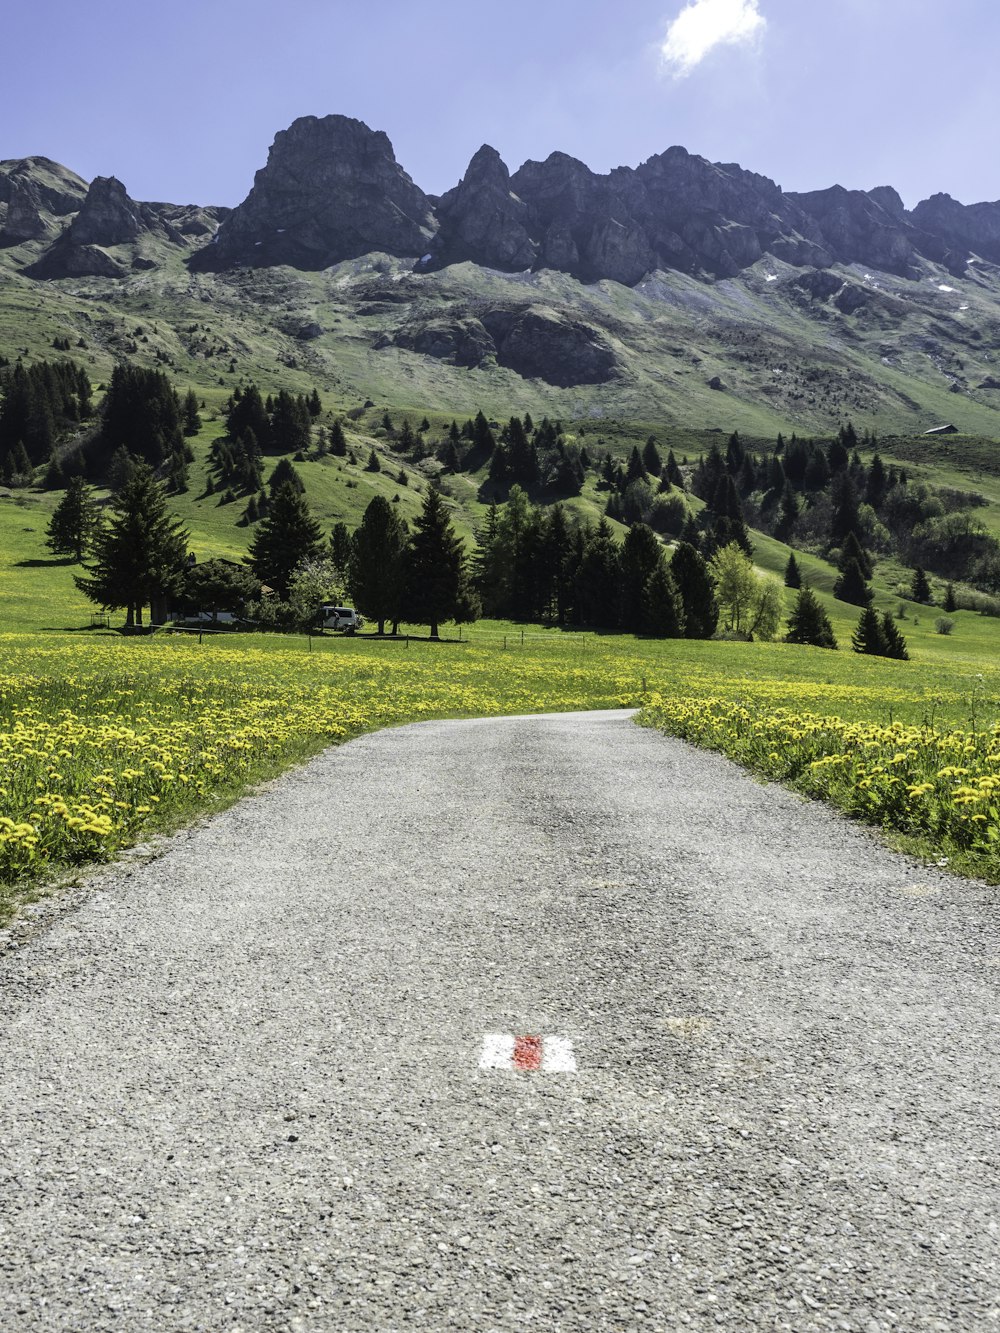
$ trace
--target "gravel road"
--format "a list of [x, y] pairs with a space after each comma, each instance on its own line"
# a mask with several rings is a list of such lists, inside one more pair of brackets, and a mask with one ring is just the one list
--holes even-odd
[[[998, 892], [918, 866], [826, 810], [753, 780], [726, 761], [638, 727], [618, 712], [414, 726], [380, 733], [332, 750], [206, 824], [164, 842], [155, 858], [101, 872], [85, 902], [0, 960], [0, 1326], [8, 1333], [426, 1330], [855, 1330], [1000, 1328], [1000, 1135], [997, 1130], [1000, 943]], [[570, 1050], [577, 1068], [480, 1068], [485, 1040], [523, 1063]]]

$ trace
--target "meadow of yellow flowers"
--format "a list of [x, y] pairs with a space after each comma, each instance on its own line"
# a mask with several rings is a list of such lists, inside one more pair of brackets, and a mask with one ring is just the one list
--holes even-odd
[[498, 634], [459, 644], [325, 640], [310, 652], [305, 641], [269, 636], [223, 636], [204, 644], [179, 637], [0, 635], [0, 887], [0, 916], [13, 899], [11, 886], [36, 881], [57, 868], [106, 859], [124, 846], [230, 801], [250, 784], [332, 744], [383, 726], [429, 718], [640, 706], [647, 724], [719, 751], [771, 778], [784, 781], [877, 824], [920, 837], [944, 855], [960, 850], [973, 870], [1000, 880], [1000, 737], [996, 709], [1000, 670], [977, 672], [962, 664], [933, 668], [784, 645], [640, 641], [624, 636], [578, 636], [553, 633], [504, 650]]

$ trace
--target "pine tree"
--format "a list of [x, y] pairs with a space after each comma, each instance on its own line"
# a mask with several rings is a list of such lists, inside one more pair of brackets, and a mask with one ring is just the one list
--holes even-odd
[[397, 624], [403, 613], [408, 545], [406, 526], [390, 503], [383, 496], [375, 496], [366, 508], [361, 524], [352, 536], [347, 579], [348, 589], [356, 607], [368, 618], [375, 621], [380, 635], [384, 634], [386, 619]]
[[647, 580], [642, 596], [642, 627], [644, 632], [655, 637], [674, 638], [683, 637], [685, 628], [683, 601], [665, 559], [661, 558], [656, 568]]
[[454, 617], [459, 610], [461, 598], [465, 590], [465, 558], [463, 544], [455, 533], [440, 491], [428, 486], [421, 513], [414, 522], [415, 529], [411, 541], [407, 602], [412, 619], [419, 623], [428, 625], [430, 638], [439, 639], [439, 624]]
[[656, 443], [655, 437], [650, 436], [647, 440], [642, 453], [642, 462], [646, 472], [651, 475], [656, 476], [660, 475], [663, 467], [662, 462]]
[[673, 450], [669, 450], [666, 465], [666, 476], [671, 484], [681, 489], [684, 489], [684, 483], [683, 476], [677, 463]]
[[945, 595], [943, 603], [943, 608], [944, 612], [949, 614], [954, 613], [957, 609], [957, 603], [953, 584], [949, 582], [946, 587]]
[[852, 646], [854, 651], [861, 654], [886, 656], [888, 647], [878, 614], [869, 606], [862, 611], [858, 624], [852, 636]]
[[338, 521], [333, 526], [331, 533], [329, 546], [331, 559], [340, 577], [346, 582], [351, 556], [351, 535], [344, 521]]
[[284, 482], [273, 492], [266, 516], [258, 524], [249, 550], [249, 562], [254, 573], [261, 582], [271, 587], [282, 598], [287, 597], [291, 578], [298, 565], [319, 553], [322, 533], [318, 522], [312, 517], [306, 499], [288, 482]]
[[647, 479], [647, 471], [637, 446], [633, 446], [626, 469], [626, 486], [634, 482]]
[[905, 639], [899, 630], [890, 614], [886, 612], [882, 617], [881, 627], [886, 645], [886, 655], [891, 658], [902, 660], [910, 660]]
[[681, 597], [684, 614], [684, 633], [687, 638], [711, 638], [717, 628], [718, 610], [713, 587], [706, 562], [694, 546], [682, 540], [675, 550], [671, 562], [671, 572]]
[[922, 604], [930, 604], [932, 597], [930, 585], [925, 572], [921, 566], [917, 566], [914, 570], [911, 585], [911, 599]]
[[651, 577], [664, 560], [663, 549], [653, 530], [643, 523], [635, 523], [627, 532], [621, 550], [621, 623], [625, 630], [634, 633], [641, 633], [644, 627], [644, 592]]
[[802, 587], [801, 574], [795, 556], [794, 552], [791, 552], [785, 568], [784, 577], [784, 586], [794, 589], [798, 589]]
[[620, 612], [620, 555], [609, 524], [602, 518], [596, 528], [588, 532], [580, 562], [574, 578], [577, 613], [581, 623], [611, 629], [618, 627]]
[[342, 425], [339, 421], [335, 421], [330, 429], [330, 435], [329, 446], [331, 454], [338, 457], [344, 457], [347, 453], [347, 443]]
[[786, 642], [809, 645], [830, 649], [836, 649], [837, 645], [830, 621], [820, 602], [810, 588], [806, 587], [800, 589], [796, 604], [788, 620], [788, 632], [785, 637]]
[[273, 497], [279, 488], [288, 485], [298, 494], [303, 494], [305, 489], [304, 482], [292, 463], [288, 458], [281, 458], [275, 467], [268, 480], [268, 487]]
[[201, 427], [198, 399], [193, 389], [189, 389], [183, 401], [182, 413], [183, 425], [183, 435], [188, 436], [197, 435]]
[[833, 594], [836, 599], [858, 606], [868, 606], [872, 600], [873, 594], [856, 559], [852, 559], [847, 562], [846, 566], [834, 585]]
[[307, 400], [307, 405], [310, 416], [314, 418], [319, 417], [322, 412], [322, 403], [318, 391], [315, 387]]
[[100, 511], [90, 489], [82, 477], [72, 477], [68, 483], [65, 494], [54, 510], [47, 529], [47, 545], [55, 554], [72, 556], [75, 561], [80, 562], [97, 530], [100, 520]]
[[149, 465], [139, 463], [132, 476], [111, 503], [109, 521], [94, 533], [91, 548], [92, 563], [84, 565], [85, 575], [73, 579], [82, 592], [98, 606], [126, 610], [126, 628], [142, 624], [143, 609], [148, 603], [154, 621], [165, 614], [165, 598], [180, 591], [187, 565], [188, 534], [167, 509], [166, 498]]
[[381, 472], [381, 463], [374, 449], [372, 449], [364, 470], [371, 472]]
[[851, 531], [847, 535], [842, 548], [838, 566], [841, 573], [845, 572], [848, 565], [852, 560], [856, 562], [865, 580], [869, 580], [873, 577], [874, 567], [871, 557], [863, 548], [855, 532]]

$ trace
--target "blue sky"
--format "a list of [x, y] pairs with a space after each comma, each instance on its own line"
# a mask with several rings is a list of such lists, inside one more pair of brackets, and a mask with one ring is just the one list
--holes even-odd
[[404, 167], [424, 190], [438, 194], [456, 183], [483, 141], [495, 145], [511, 168], [560, 148], [601, 171], [638, 162], [677, 143], [714, 161], [738, 162], [792, 190], [894, 184], [908, 205], [943, 190], [967, 203], [1000, 198], [1000, 171], [994, 146], [1000, 115], [1000, 7], [988, 0], [664, 0], [506, 0], [503, 5], [462, 0], [271, 0], [174, 0], [169, 4], [37, 0], [10, 8], [5, 16], [0, 158], [44, 154], [84, 175], [118, 175], [136, 199], [235, 204], [245, 196], [275, 134], [301, 114], [347, 113], [387, 132]]

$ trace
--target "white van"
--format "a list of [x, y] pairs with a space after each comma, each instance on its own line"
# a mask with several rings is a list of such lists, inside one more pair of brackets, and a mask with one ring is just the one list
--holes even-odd
[[338, 631], [353, 635], [364, 624], [363, 619], [353, 608], [330, 605], [323, 605], [320, 612], [319, 627], [324, 630]]

